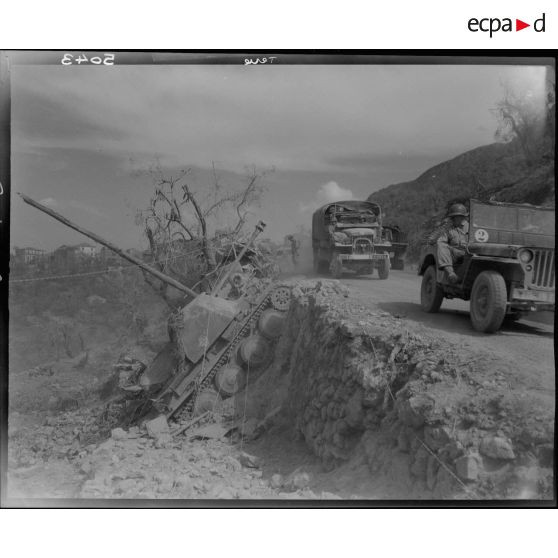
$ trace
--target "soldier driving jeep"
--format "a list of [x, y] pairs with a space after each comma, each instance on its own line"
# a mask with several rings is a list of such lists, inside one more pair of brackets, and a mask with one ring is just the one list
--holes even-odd
[[472, 325], [475, 330], [486, 333], [495, 332], [500, 328], [506, 315], [513, 320], [518, 319], [528, 312], [545, 311], [554, 311], [555, 301], [555, 210], [533, 205], [491, 201], [486, 202], [470, 199], [468, 211], [465, 205], [457, 202], [450, 206], [447, 219], [451, 219], [452, 223], [445, 223], [427, 238], [422, 250], [418, 273], [422, 276], [421, 291], [421, 306], [425, 312], [433, 313], [438, 312], [444, 299], [459, 298], [470, 301], [470, 313]]
[[439, 269], [445, 272], [445, 278], [451, 283], [457, 283], [459, 278], [454, 269], [454, 265], [462, 263], [466, 252], [466, 248], [468, 241], [469, 223], [468, 218], [469, 214], [465, 206], [459, 202], [450, 206], [447, 217], [451, 219], [451, 225], [436, 239], [437, 247], [437, 259]]

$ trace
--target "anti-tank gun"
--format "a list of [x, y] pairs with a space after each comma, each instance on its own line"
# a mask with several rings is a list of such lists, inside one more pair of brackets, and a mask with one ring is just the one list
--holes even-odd
[[129, 397], [126, 414], [130, 423], [154, 410], [169, 417], [179, 413], [196, 414], [214, 406], [220, 399], [232, 396], [244, 387], [271, 359], [274, 341], [280, 335], [285, 314], [290, 302], [290, 287], [279, 285], [266, 278], [255, 278], [253, 274], [240, 284], [234, 279], [243, 273], [240, 263], [251, 248], [257, 236], [264, 230], [265, 224], [260, 222], [233, 261], [217, 270], [215, 283], [210, 293], [198, 293], [93, 233], [82, 228], [50, 209], [20, 193], [24, 201], [113, 251], [157, 278], [189, 295], [190, 300], [171, 315], [168, 325], [170, 340], [149, 365], [133, 381], [122, 387]]

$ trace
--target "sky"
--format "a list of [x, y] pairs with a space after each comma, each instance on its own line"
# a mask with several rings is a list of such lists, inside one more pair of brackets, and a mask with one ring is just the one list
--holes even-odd
[[268, 224], [265, 236], [278, 240], [302, 226], [310, 228], [312, 211], [323, 203], [344, 199], [364, 199], [374, 191], [392, 184], [413, 179], [432, 166], [474, 148], [494, 142], [496, 120], [490, 111], [504, 94], [503, 84], [511, 83], [534, 89], [544, 84], [544, 70], [539, 67], [500, 66], [312, 65], [239, 66], [225, 65], [141, 66], [13, 66], [12, 71], [12, 176], [11, 245], [53, 249], [62, 244], [81, 243], [85, 238], [22, 202], [14, 193], [21, 191], [124, 248], [145, 246], [141, 230], [133, 221], [137, 210], [146, 206], [154, 187], [151, 178], [141, 171], [157, 160], [170, 173], [179, 168], [191, 168], [189, 183], [202, 196], [212, 179], [211, 167], [215, 165], [222, 184], [241, 185], [249, 166], [265, 172], [266, 189], [259, 207], [253, 207], [250, 225], [260, 218]]

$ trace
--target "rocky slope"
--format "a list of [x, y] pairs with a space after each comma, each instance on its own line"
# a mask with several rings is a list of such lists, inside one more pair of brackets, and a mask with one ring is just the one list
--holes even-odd
[[510, 386], [510, 364], [494, 360], [490, 354], [454, 346], [428, 331], [354, 299], [330, 281], [298, 283], [283, 335], [276, 350], [278, 357], [273, 367], [261, 377], [251, 394], [251, 400], [258, 403], [250, 411], [259, 416], [283, 400], [284, 418], [298, 433], [327, 469], [338, 468], [357, 459], [366, 460], [370, 476], [381, 487], [380, 498], [496, 499], [519, 498], [547, 499], [552, 497], [554, 410], [550, 400], [535, 391], [515, 392]]
[[[496, 359], [490, 354], [444, 341], [437, 332], [382, 311], [374, 302], [354, 295], [338, 281], [299, 280], [293, 283], [293, 299], [275, 352], [276, 360], [249, 383], [247, 389], [194, 424], [168, 424], [161, 419], [131, 427], [106, 429], [108, 406], [99, 399], [100, 391], [90, 385], [94, 377], [79, 372], [77, 359], [48, 368], [36, 368], [18, 373], [18, 396], [11, 401], [9, 422], [8, 489], [11, 498], [218, 499], [423, 499], [528, 499], [548, 501], [553, 497], [554, 406], [552, 394], [510, 387], [512, 375], [532, 372], [514, 369], [514, 363]], [[92, 352], [86, 367], [93, 370], [103, 355]], [[42, 387], [57, 382], [52, 402]], [[76, 389], [72, 376], [84, 389], [68, 398], [64, 394]], [[133, 358], [146, 357], [134, 351]]]

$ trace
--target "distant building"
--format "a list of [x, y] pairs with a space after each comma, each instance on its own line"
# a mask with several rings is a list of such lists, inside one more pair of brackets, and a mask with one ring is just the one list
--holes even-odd
[[98, 255], [101, 261], [108, 266], [118, 266], [122, 264], [122, 258], [113, 251], [108, 248], [103, 246], [101, 247]]
[[71, 246], [62, 245], [52, 252], [49, 257], [50, 268], [57, 272], [66, 272], [75, 271], [77, 265], [77, 261], [75, 247]]
[[93, 246], [86, 243], [82, 243], [72, 247], [76, 252], [78, 254], [84, 256], [90, 257], [99, 255], [101, 251], [101, 246]]
[[30, 247], [22, 248], [14, 247], [14, 258], [17, 263], [27, 264], [35, 262], [39, 260], [44, 256], [45, 252], [44, 250]]

